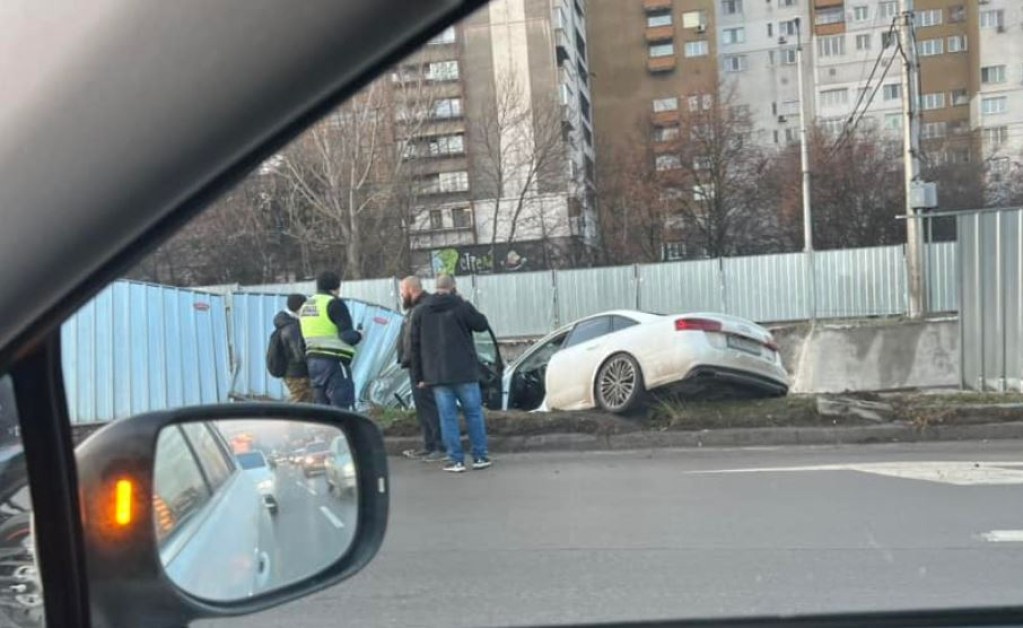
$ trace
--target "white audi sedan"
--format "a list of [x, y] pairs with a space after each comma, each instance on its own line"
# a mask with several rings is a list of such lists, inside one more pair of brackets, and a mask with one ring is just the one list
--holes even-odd
[[506, 369], [502, 377], [503, 409], [581, 410], [597, 408], [616, 413], [627, 413], [638, 408], [650, 391], [672, 392], [695, 398], [728, 398], [785, 395], [789, 389], [788, 377], [771, 333], [753, 322], [728, 315], [703, 313], [666, 316], [626, 310], [600, 313], [577, 321], [552, 333], [534, 345]]

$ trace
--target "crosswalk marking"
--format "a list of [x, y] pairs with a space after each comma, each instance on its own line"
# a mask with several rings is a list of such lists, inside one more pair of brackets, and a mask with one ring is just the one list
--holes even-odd
[[1023, 461], [998, 462], [930, 461], [920, 462], [859, 463], [761, 468], [744, 468], [688, 472], [694, 475], [758, 473], [780, 473], [826, 471], [851, 471], [904, 479], [916, 480], [962, 486], [987, 485], [1014, 485], [1023, 484]]

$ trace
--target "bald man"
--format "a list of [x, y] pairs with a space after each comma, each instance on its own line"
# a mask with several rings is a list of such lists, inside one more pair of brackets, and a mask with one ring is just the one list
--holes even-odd
[[[423, 445], [421, 449], [412, 449], [402, 452], [406, 458], [422, 460], [428, 462], [440, 462], [446, 460], [445, 446], [442, 439], [438, 409], [432, 391], [419, 387], [409, 372], [412, 389], [412, 395], [423, 438]], [[402, 280], [399, 289], [403, 308], [406, 313], [402, 326], [398, 348], [398, 361], [401, 367], [409, 371], [411, 364], [411, 352], [410, 321], [413, 312], [429, 294], [423, 290], [421, 280], [415, 276], [409, 276]]]

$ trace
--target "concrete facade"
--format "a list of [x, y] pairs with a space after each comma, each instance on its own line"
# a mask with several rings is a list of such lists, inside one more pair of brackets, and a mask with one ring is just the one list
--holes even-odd
[[[1011, 158], [1018, 162], [1023, 151], [1023, 31], [1023, 5], [1014, 0], [988, 0], [978, 5], [978, 64], [980, 73], [977, 96], [971, 104], [974, 126], [980, 129], [982, 143], [986, 158]], [[998, 104], [1004, 98], [1004, 112]]]

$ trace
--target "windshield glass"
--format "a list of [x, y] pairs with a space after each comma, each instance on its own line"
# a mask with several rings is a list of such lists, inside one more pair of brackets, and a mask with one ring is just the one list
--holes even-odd
[[[62, 337], [69, 409], [76, 427], [118, 420], [140, 411], [239, 401], [317, 404], [368, 415], [382, 431], [390, 460], [392, 516], [383, 549], [363, 577], [256, 617], [211, 622], [219, 626], [324, 626], [338, 621], [364, 626], [512, 626], [1023, 605], [1023, 54], [1018, 1], [919, 0], [907, 14], [895, 0], [494, 0], [396, 64], [269, 159], [66, 323]], [[267, 436], [236, 431], [205, 434], [246, 469], [269, 464], [273, 473], [246, 477], [274, 512], [274, 552], [312, 557], [341, 529], [325, 514], [348, 498], [357, 461], [331, 431], [308, 426]], [[158, 469], [169, 512], [180, 519], [217, 502], [204, 488], [218, 476], [188, 460], [193, 435], [185, 430], [176, 458]], [[318, 504], [306, 517], [290, 506], [300, 497]]]
[[237, 454], [236, 457], [243, 469], [248, 470], [267, 466], [265, 458], [263, 454], [258, 452], [252, 452], [248, 453]]

